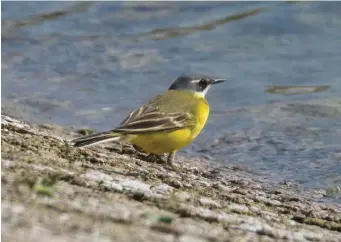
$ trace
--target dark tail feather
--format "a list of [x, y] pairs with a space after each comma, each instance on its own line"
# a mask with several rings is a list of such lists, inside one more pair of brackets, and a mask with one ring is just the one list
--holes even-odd
[[96, 133], [94, 134], [78, 138], [71, 141], [74, 147], [82, 147], [97, 144], [104, 142], [115, 141], [113, 140], [118, 140], [120, 139], [120, 135], [110, 131], [108, 131], [106, 132]]

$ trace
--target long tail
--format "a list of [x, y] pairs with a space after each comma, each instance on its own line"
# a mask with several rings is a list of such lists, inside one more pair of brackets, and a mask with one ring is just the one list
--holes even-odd
[[71, 141], [74, 147], [83, 147], [101, 143], [104, 142], [106, 142], [118, 140], [121, 138], [121, 135], [111, 131], [106, 131], [108, 132], [102, 132], [93, 134], [75, 139]]

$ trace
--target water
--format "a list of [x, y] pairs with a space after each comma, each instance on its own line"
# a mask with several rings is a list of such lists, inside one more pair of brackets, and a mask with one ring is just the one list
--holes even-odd
[[[190, 153], [205, 154], [226, 162], [244, 164], [260, 176], [273, 181], [293, 180], [305, 188], [312, 189], [336, 188], [341, 185], [341, 23], [341, 3], [335, 2], [134, 2], [2, 2], [2, 111], [37, 122], [51, 122], [74, 127], [88, 127], [98, 130], [108, 129], [116, 125], [132, 110], [147, 101], [149, 97], [165, 90], [178, 75], [186, 73], [199, 73], [221, 78], [228, 78], [228, 82], [210, 90], [207, 98], [211, 105], [211, 115], [206, 127], [194, 144], [184, 150]], [[340, 198], [334, 196], [332, 201], [340, 202]]]

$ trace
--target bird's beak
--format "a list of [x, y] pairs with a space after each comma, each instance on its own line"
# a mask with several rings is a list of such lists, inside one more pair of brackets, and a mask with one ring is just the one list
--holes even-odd
[[221, 83], [227, 81], [224, 79], [216, 79], [214, 80], [213, 80], [211, 84], [216, 84]]

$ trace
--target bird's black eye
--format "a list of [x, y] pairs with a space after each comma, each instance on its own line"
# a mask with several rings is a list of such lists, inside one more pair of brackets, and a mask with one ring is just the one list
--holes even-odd
[[199, 82], [200, 87], [203, 89], [205, 89], [207, 86], [208, 85], [207, 80], [203, 79], [202, 78]]

